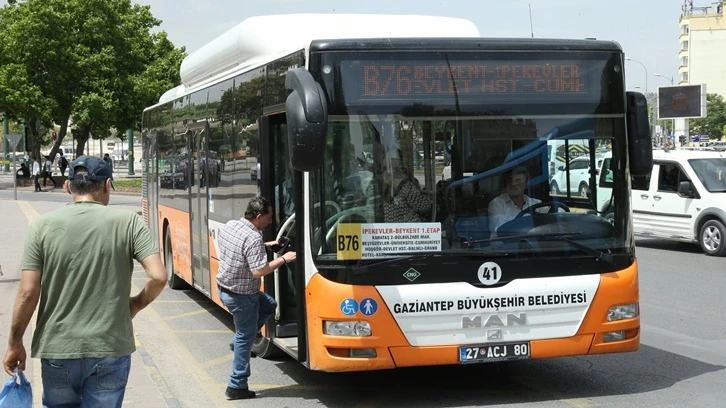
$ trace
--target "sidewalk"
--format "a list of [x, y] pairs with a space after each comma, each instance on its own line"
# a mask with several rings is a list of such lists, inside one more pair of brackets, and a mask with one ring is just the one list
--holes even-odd
[[[12, 177], [4, 174], [0, 174], [0, 190], [12, 191], [14, 186]], [[46, 188], [42, 186], [42, 179], [40, 182], [42, 191], [44, 192], [61, 193], [66, 194], [66, 193], [62, 185], [60, 185], [54, 189], [49, 181]], [[121, 195], [140, 196], [142, 192], [124, 191], [115, 190], [111, 195]], [[23, 191], [28, 192], [33, 192], [34, 188], [32, 184], [31, 185], [25, 186], [18, 185], [17, 190], [19, 192]]]
[[[19, 282], [20, 273], [19, 266], [24, 244], [26, 226], [40, 214], [30, 201], [9, 201], [0, 199], [0, 222], [4, 230], [14, 232], [0, 237], [0, 260], [3, 276], [0, 276], [0, 294], [4, 301], [0, 303], [0, 346], [0, 353], [4, 356], [10, 325], [11, 314]], [[165, 391], [166, 387], [159, 375], [154, 362], [143, 346], [137, 341], [137, 350], [132, 355], [131, 369], [123, 405], [131, 407], [156, 408], [178, 407], [179, 403]], [[26, 373], [32, 385], [34, 406], [41, 407], [42, 386], [39, 359], [33, 359], [28, 361]], [[24, 339], [26, 350], [30, 355], [30, 346], [35, 320], [34, 318], [26, 331]], [[48, 202], [44, 202], [44, 208], [48, 207]], [[65, 204], [55, 203], [58, 207]], [[3, 374], [3, 383], [7, 376]], [[5, 181], [0, 178], [0, 183]]]

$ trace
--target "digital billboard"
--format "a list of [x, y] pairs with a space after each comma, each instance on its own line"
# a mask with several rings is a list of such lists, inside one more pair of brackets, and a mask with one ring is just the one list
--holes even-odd
[[658, 119], [687, 118], [698, 118], [706, 116], [706, 87], [704, 83], [699, 85], [694, 85], [659, 87], [658, 92]]

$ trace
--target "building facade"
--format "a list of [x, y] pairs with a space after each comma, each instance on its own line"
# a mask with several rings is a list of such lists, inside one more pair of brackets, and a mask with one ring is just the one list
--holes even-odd
[[680, 21], [679, 81], [676, 81], [682, 85], [707, 83], [707, 92], [726, 96], [726, 18], [723, 13], [726, 6], [726, 0], [713, 3], [706, 7], [693, 7], [693, 0], [687, 0], [684, 6]]
[[[678, 77], [674, 82], [680, 85], [691, 85], [706, 84], [706, 93], [718, 93], [726, 98], [726, 18], [724, 14], [726, 7], [726, 0], [720, 0], [707, 6], [699, 7], [693, 5], [693, 0], [684, 0], [679, 24], [680, 30], [679, 40], [680, 44], [679, 57], [680, 64], [678, 72]], [[689, 135], [688, 119], [675, 119], [675, 135]]]

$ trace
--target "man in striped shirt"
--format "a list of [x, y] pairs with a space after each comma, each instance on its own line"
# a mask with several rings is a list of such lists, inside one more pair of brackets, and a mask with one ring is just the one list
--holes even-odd
[[219, 231], [219, 267], [216, 279], [218, 285], [220, 298], [233, 316], [235, 328], [233, 371], [225, 393], [229, 400], [255, 398], [255, 392], [248, 389], [248, 379], [250, 375], [250, 366], [251, 350], [256, 334], [275, 311], [277, 304], [273, 298], [260, 290], [261, 278], [288, 263], [293, 262], [296, 258], [295, 252], [288, 252], [268, 263], [266, 248], [277, 244], [277, 241], [263, 242], [262, 231], [271, 224], [273, 215], [271, 205], [264, 197], [255, 197], [249, 202], [243, 219], [229, 221]]

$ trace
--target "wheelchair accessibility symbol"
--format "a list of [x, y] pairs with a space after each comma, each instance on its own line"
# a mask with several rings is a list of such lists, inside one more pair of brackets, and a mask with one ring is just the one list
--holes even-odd
[[347, 298], [341, 303], [340, 308], [341, 312], [346, 316], [350, 316], [355, 315], [358, 311], [359, 306], [357, 301], [356, 300], [351, 298]]

